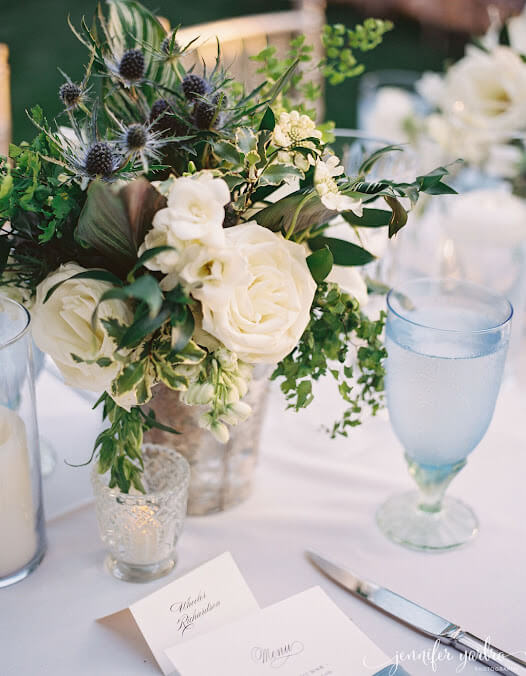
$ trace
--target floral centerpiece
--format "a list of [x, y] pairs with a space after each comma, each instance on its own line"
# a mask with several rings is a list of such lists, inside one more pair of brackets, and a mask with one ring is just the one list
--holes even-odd
[[424, 191], [432, 194], [453, 192], [442, 180], [448, 171], [442, 167], [409, 183], [367, 182], [367, 173], [384, 150], [365, 159], [357, 175], [348, 177], [330, 148], [330, 125], [317, 125], [309, 105], [320, 93], [304, 76], [309, 67], [320, 68], [334, 84], [361, 71], [353, 51], [372, 49], [392, 25], [371, 19], [351, 30], [342, 26], [326, 27], [322, 36], [327, 56], [321, 63], [311, 63], [311, 49], [300, 36], [291, 43], [290, 53], [281, 61], [270, 47], [257, 56], [263, 83], [250, 93], [230, 78], [221, 65], [220, 48], [215, 68], [184, 67], [193, 45], [180, 45], [175, 30], [168, 33], [151, 13], [133, 0], [110, 0], [108, 17], [99, 9], [93, 22], [73, 31], [88, 49], [89, 59], [81, 83], [65, 75], [59, 94], [64, 110], [53, 125], [37, 106], [30, 115], [39, 132], [32, 142], [13, 146], [1, 166], [0, 201], [0, 266], [2, 287], [32, 308], [34, 342], [52, 357], [69, 385], [98, 392], [108, 426], [94, 443], [101, 474], [110, 471], [110, 486], [141, 489], [143, 431], [158, 427], [176, 432], [177, 420], [159, 420], [146, 405], [159, 385], [178, 391], [185, 404], [203, 406], [200, 424], [223, 442], [228, 439], [230, 426], [243, 422], [252, 412], [243, 400], [254, 364], [273, 364], [289, 407], [298, 410], [313, 401], [312, 382], [330, 373], [348, 407], [332, 431], [346, 434], [349, 427], [359, 423], [363, 407], [379, 408], [383, 389], [382, 317], [372, 321], [361, 311], [358, 300], [331, 279], [374, 259], [362, 246], [326, 235], [331, 220], [340, 213], [351, 229], [385, 227], [391, 237], [406, 223], [407, 211]]

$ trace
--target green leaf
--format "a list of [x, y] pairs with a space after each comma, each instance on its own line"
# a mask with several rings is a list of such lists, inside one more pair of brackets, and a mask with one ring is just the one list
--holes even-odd
[[140, 277], [130, 285], [124, 287], [111, 289], [104, 293], [99, 300], [99, 305], [106, 300], [116, 299], [121, 300], [134, 299], [146, 303], [149, 309], [150, 317], [155, 317], [158, 313], [162, 305], [163, 299], [163, 295], [160, 289], [157, 280], [152, 276], [147, 274]]
[[259, 126], [259, 130], [266, 130], [273, 131], [275, 127], [275, 116], [270, 106], [267, 106]]
[[260, 177], [259, 184], [262, 186], [270, 185], [271, 186], [277, 186], [287, 179], [294, 177], [302, 178], [304, 175], [302, 171], [293, 165], [289, 164], [280, 164], [276, 163], [268, 166]]
[[383, 209], [365, 208], [363, 210], [362, 216], [358, 216], [351, 211], [343, 212], [340, 215], [350, 224], [359, 227], [367, 227], [374, 228], [388, 226], [392, 217], [392, 212]]
[[388, 145], [374, 152], [367, 158], [363, 161], [358, 170], [358, 174], [363, 175], [367, 174], [371, 170], [374, 165], [381, 157], [387, 153], [395, 151], [403, 151], [402, 147], [398, 145]]
[[74, 275], [54, 285], [47, 293], [44, 299], [44, 303], [48, 301], [51, 296], [63, 283], [76, 279], [90, 279], [98, 281], [103, 281], [118, 286], [123, 285], [120, 279], [112, 273], [106, 270], [88, 270]]
[[328, 248], [332, 255], [334, 264], [344, 266], [361, 266], [369, 263], [375, 259], [375, 256], [365, 249], [353, 243], [343, 240], [335, 238], [320, 236], [308, 241], [310, 249], [314, 251], [324, 250], [324, 248]]
[[254, 219], [261, 225], [275, 232], [282, 231], [287, 233], [295, 218], [294, 232], [300, 232], [306, 228], [324, 224], [336, 216], [339, 212], [325, 208], [318, 194], [310, 189], [298, 191], [261, 210], [254, 215]]
[[170, 317], [171, 311], [170, 306], [165, 306], [157, 315], [152, 317], [147, 314], [135, 321], [126, 331], [122, 336], [118, 344], [119, 349], [129, 348], [137, 345], [148, 335], [152, 333], [162, 326], [166, 320]]
[[137, 263], [133, 267], [128, 274], [127, 278], [130, 283], [134, 280], [134, 275], [145, 263], [153, 258], [159, 254], [168, 251], [176, 251], [175, 247], [165, 245], [163, 246], [154, 247], [147, 250], [138, 258]]
[[110, 266], [120, 272], [129, 270], [136, 261], [136, 252], [152, 222], [155, 213], [166, 205], [166, 200], [144, 177], [129, 183], [118, 192], [113, 186], [98, 180], [93, 181], [88, 190], [86, 202], [81, 212], [75, 235], [83, 243], [94, 248], [108, 258]]
[[234, 144], [227, 141], [219, 141], [212, 144], [214, 152], [222, 161], [227, 162], [237, 167], [243, 164], [242, 156]]
[[155, 366], [157, 375], [160, 381], [166, 385], [171, 389], [175, 390], [186, 389], [188, 385], [188, 381], [187, 378], [176, 373], [172, 365], [162, 360], [155, 360]]
[[322, 282], [327, 277], [331, 270], [333, 265], [333, 257], [331, 252], [327, 246], [316, 251], [307, 257], [307, 262], [310, 271], [313, 277], [316, 282]]
[[185, 320], [181, 323], [175, 325], [172, 329], [172, 352], [181, 352], [187, 345], [193, 334], [195, 322], [192, 313], [187, 308]]
[[383, 197], [392, 210], [392, 215], [389, 227], [388, 235], [391, 239], [407, 222], [408, 215], [406, 211], [399, 201], [395, 197], [385, 196]]
[[133, 362], [125, 366], [119, 376], [114, 382], [117, 395], [121, 395], [131, 391], [144, 378], [146, 369], [146, 360], [142, 360], [137, 362]]
[[239, 127], [236, 131], [236, 139], [237, 145], [242, 153], [246, 155], [251, 151], [257, 151], [257, 137], [251, 129], [247, 127]]

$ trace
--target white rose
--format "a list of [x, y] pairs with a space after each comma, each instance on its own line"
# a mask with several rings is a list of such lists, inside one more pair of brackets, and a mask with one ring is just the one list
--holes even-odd
[[511, 136], [526, 125], [526, 64], [510, 47], [498, 46], [489, 53], [470, 45], [466, 50], [466, 55], [449, 69], [444, 80], [444, 88], [438, 104], [444, 114], [457, 118], [465, 127], [487, 131], [493, 141]]
[[203, 329], [214, 336], [245, 362], [254, 363], [260, 362], [273, 363], [280, 361], [296, 346], [309, 321], [311, 307], [316, 287], [306, 263], [306, 255], [302, 246], [287, 240], [252, 221], [225, 230], [227, 246], [237, 250], [244, 258], [249, 277], [246, 283], [235, 286], [214, 286], [209, 293], [208, 285], [205, 281], [199, 293], [203, 314]]
[[[32, 333], [37, 346], [52, 357], [68, 385], [82, 389], [101, 392], [107, 390], [120, 368], [119, 363], [106, 367], [101, 367], [96, 364], [78, 363], [71, 357], [72, 352], [83, 359], [92, 360], [112, 356], [116, 348], [114, 341], [108, 336], [99, 320], [95, 332], [91, 323], [92, 315], [102, 294], [112, 287], [109, 283], [88, 279], [76, 279], [64, 282], [44, 304], [44, 300], [49, 290], [58, 283], [86, 270], [74, 262], [62, 265], [37, 286], [36, 300], [32, 312]], [[125, 324], [130, 324], [134, 315], [124, 302], [112, 299], [101, 304], [99, 318], [114, 318]]]

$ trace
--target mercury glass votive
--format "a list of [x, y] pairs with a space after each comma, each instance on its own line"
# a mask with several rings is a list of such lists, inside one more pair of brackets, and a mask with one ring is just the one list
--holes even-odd
[[146, 493], [142, 493], [131, 487], [129, 494], [122, 493], [118, 487], [108, 488], [109, 474], [101, 475], [95, 466], [92, 473], [97, 518], [101, 537], [109, 552], [105, 563], [114, 577], [131, 582], [147, 582], [168, 574], [176, 564], [175, 548], [182, 530], [186, 513], [190, 472], [188, 463], [182, 455], [172, 449], [153, 444], [146, 444], [143, 448], [144, 472], [142, 478]]

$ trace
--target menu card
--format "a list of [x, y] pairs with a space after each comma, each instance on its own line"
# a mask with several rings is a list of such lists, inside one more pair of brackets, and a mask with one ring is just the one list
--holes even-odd
[[359, 630], [318, 586], [187, 642], [174, 645], [166, 650], [166, 655], [181, 676], [259, 676], [277, 672], [283, 676], [371, 676], [383, 670], [391, 662], [384, 653], [364, 634]]

